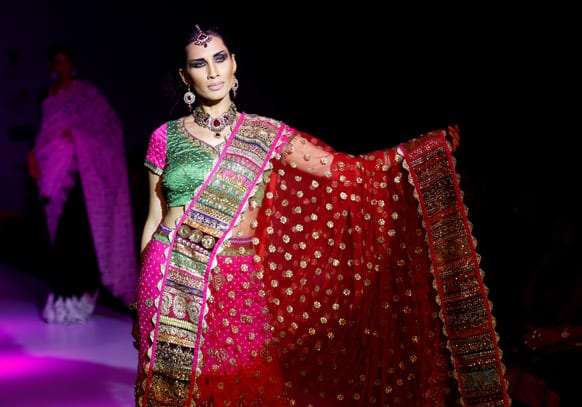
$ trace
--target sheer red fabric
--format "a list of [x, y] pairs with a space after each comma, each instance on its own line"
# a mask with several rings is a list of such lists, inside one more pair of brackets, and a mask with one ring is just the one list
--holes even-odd
[[[445, 145], [444, 132], [437, 132], [402, 147], [405, 156], [407, 147], [418, 156], [409, 158], [418, 168], [408, 172], [397, 149], [382, 150], [356, 157], [335, 152], [330, 178], [312, 177], [295, 169], [284, 160], [276, 164], [266, 193], [260, 226], [259, 253], [263, 261], [267, 298], [273, 317], [274, 335], [285, 381], [291, 398], [300, 405], [329, 406], [335, 405], [368, 406], [372, 405], [443, 406], [457, 405], [463, 396], [465, 405], [502, 405], [508, 403], [496, 341], [490, 342], [492, 365], [483, 376], [476, 370], [472, 373], [475, 380], [493, 374], [492, 379], [477, 386], [456, 383], [461, 366], [448, 347], [445, 322], [457, 323], [464, 318], [480, 320], [478, 328], [468, 323], [448, 333], [476, 336], [479, 341], [484, 330], [495, 338], [484, 287], [477, 276], [481, 275], [473, 247], [468, 248], [473, 274], [473, 296], [479, 298], [474, 309], [451, 310], [444, 315], [442, 305], [452, 293], [439, 291], [438, 275], [446, 269], [435, 274], [435, 268], [454, 265], [455, 274], [462, 275], [467, 253], [457, 253], [457, 243], [446, 240], [456, 233], [455, 228], [469, 232], [451, 156]], [[456, 222], [440, 225], [440, 236], [427, 234], [428, 215]], [[434, 202], [422, 202], [424, 190], [431, 200], [442, 204], [438, 211], [429, 215], [426, 207]], [[437, 250], [450, 251], [445, 263]], [[426, 172], [428, 168], [432, 175], [415, 178], [416, 172]], [[322, 144], [324, 149], [331, 152], [331, 148]], [[473, 241], [469, 234], [463, 238]]]

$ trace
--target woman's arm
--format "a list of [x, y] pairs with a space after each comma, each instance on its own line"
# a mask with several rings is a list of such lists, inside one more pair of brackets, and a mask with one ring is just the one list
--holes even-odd
[[[307, 134], [299, 133], [292, 138], [284, 148], [282, 154], [283, 163], [318, 177], [334, 178], [342, 174], [342, 169], [352, 163], [361, 159], [348, 153], [344, 153], [335, 151], [326, 144], [315, 138]], [[447, 143], [452, 152], [456, 150], [460, 143], [460, 130], [458, 125], [447, 126], [445, 134]], [[389, 148], [368, 153], [367, 156], [373, 155], [388, 167], [392, 165], [394, 160], [390, 158]], [[398, 151], [397, 147], [394, 151]]]
[[149, 191], [149, 204], [147, 216], [142, 233], [140, 253], [143, 254], [145, 248], [160, 224], [166, 211], [166, 203], [161, 191], [161, 177], [150, 171], [148, 175]]
[[323, 144], [317, 145], [321, 141], [306, 134], [299, 133], [290, 140], [284, 148], [282, 155], [282, 162], [287, 165], [318, 177], [332, 177], [331, 168], [334, 158], [334, 151], [325, 148]]

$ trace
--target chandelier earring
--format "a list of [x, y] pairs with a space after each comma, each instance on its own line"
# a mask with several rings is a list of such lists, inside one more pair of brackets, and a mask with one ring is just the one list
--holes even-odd
[[232, 89], [233, 94], [233, 98], [236, 98], [238, 87], [239, 89], [239, 82], [237, 78], [235, 77], [234, 77]]
[[196, 97], [194, 93], [190, 90], [190, 85], [188, 85], [188, 91], [184, 93], [183, 98], [184, 102], [188, 105], [189, 110], [191, 113], [193, 109], [192, 106], [194, 103], [196, 99]]

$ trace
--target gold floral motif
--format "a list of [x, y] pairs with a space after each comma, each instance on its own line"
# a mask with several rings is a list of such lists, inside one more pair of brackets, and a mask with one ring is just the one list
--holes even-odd
[[200, 242], [203, 247], [207, 249], [212, 249], [214, 246], [216, 242], [215, 238], [209, 235], [204, 235], [201, 240]]
[[186, 299], [178, 295], [177, 294], [174, 298], [173, 306], [172, 309], [176, 317], [182, 319], [186, 316], [187, 311], [186, 306]]
[[187, 225], [185, 224], [181, 224], [178, 230], [178, 234], [182, 237], [184, 238], [188, 238], [191, 232], [191, 228]]
[[197, 321], [199, 316], [200, 316], [200, 306], [197, 302], [193, 301], [188, 302], [188, 303], [186, 307], [190, 321]]
[[162, 294], [162, 304], [160, 309], [163, 316], [164, 315], [168, 315], [172, 306], [173, 301], [173, 297], [172, 296], [169, 292], [166, 292]]

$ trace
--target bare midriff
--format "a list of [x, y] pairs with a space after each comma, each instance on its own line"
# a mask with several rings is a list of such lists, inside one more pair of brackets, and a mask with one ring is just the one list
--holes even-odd
[[[250, 207], [242, 214], [240, 223], [233, 228], [232, 237], [243, 238], [253, 237], [255, 234], [255, 229], [253, 225], [259, 209]], [[164, 218], [163, 224], [172, 229], [174, 229], [176, 224], [181, 218], [185, 211], [184, 207], [173, 207], [168, 209], [168, 212]]]

